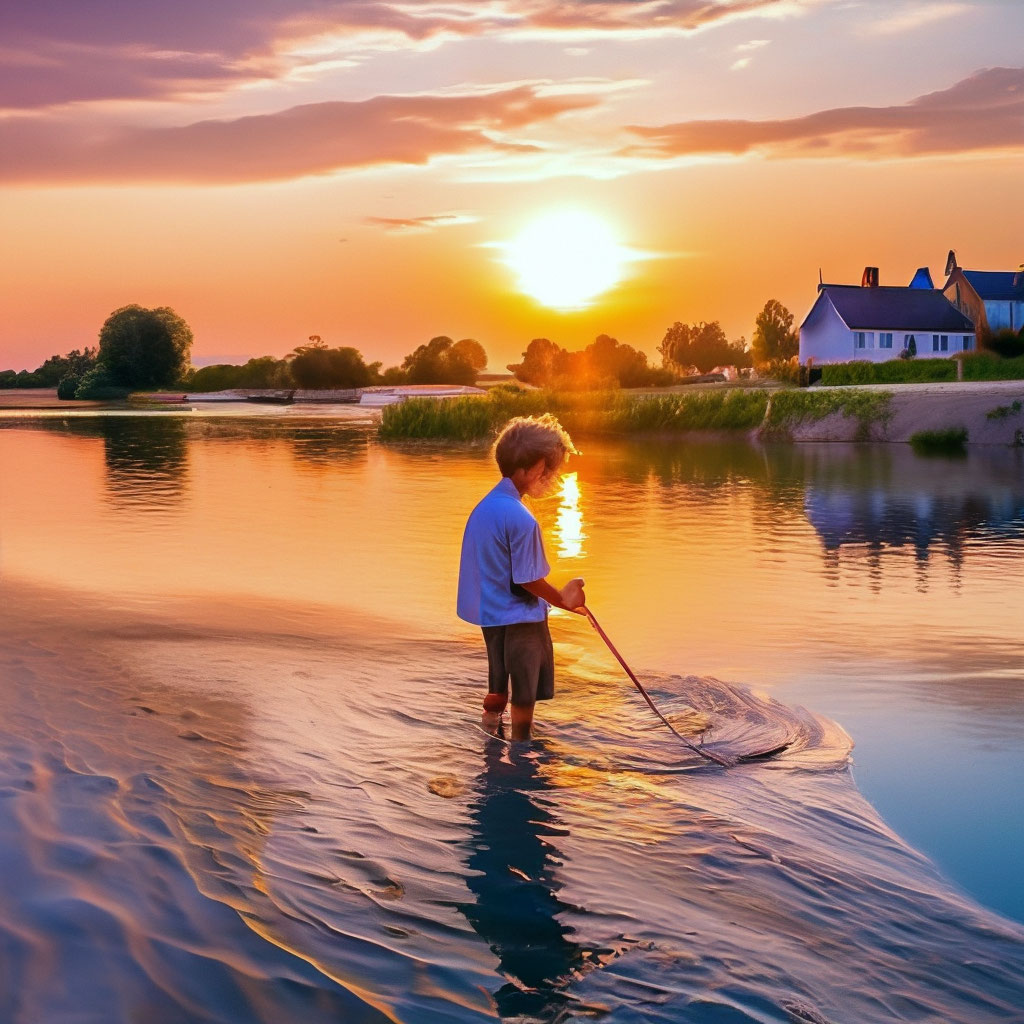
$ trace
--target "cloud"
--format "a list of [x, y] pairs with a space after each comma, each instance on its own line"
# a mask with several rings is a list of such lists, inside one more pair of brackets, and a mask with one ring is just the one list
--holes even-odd
[[995, 68], [982, 70], [947, 89], [922, 96], [904, 104], [882, 107], [845, 107], [826, 110], [795, 118], [759, 121], [739, 120], [690, 121], [658, 126], [631, 126], [628, 130], [644, 141], [626, 148], [620, 155], [653, 159], [670, 159], [706, 155], [739, 155], [754, 152], [775, 156], [880, 158], [933, 155], [957, 155], [971, 152], [1024, 149], [1024, 68]]
[[38, 184], [143, 182], [217, 184], [281, 180], [383, 164], [425, 164], [433, 158], [477, 151], [529, 152], [536, 147], [516, 141], [515, 133], [565, 112], [594, 106], [599, 100], [585, 95], [542, 95], [533, 87], [519, 87], [485, 94], [462, 95], [380, 96], [360, 102], [328, 102], [299, 106], [271, 114], [227, 120], [209, 120], [178, 127], [116, 127], [103, 130], [99, 125], [68, 119], [18, 117], [0, 120], [0, 180]]
[[387, 231], [408, 233], [429, 231], [438, 228], [475, 223], [480, 219], [476, 216], [462, 213], [448, 213], [405, 218], [371, 217], [364, 218], [367, 224], [381, 227]]
[[217, 92], [245, 82], [273, 79], [288, 74], [301, 60], [302, 41], [331, 40], [336, 51], [349, 54], [379, 46], [386, 37], [402, 42], [485, 36], [543, 35], [567, 42], [616, 33], [639, 38], [671, 32], [692, 32], [739, 18], [784, 16], [830, 0], [591, 0], [582, 4], [557, 0], [392, 0], [174, 0], [89, 0], [34, 0], [30, 3], [0, 3], [0, 109], [31, 109], [83, 101], [171, 98]]
[[883, 17], [868, 24], [867, 31], [873, 34], [894, 34], [917, 30], [926, 25], [965, 13], [971, 8], [969, 4], [957, 2], [942, 3], [934, 2], [904, 5], [891, 10]]

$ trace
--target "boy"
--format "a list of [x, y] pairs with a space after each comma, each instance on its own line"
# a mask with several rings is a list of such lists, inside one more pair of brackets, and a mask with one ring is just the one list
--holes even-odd
[[510, 421], [497, 439], [493, 453], [503, 478], [480, 502], [469, 516], [462, 543], [457, 612], [460, 618], [482, 627], [488, 658], [488, 693], [484, 701], [483, 727], [496, 731], [509, 698], [510, 679], [512, 740], [529, 740], [536, 701], [552, 699], [554, 692], [553, 649], [547, 622], [549, 604], [585, 615], [583, 579], [573, 579], [559, 591], [545, 579], [549, 569], [538, 523], [521, 499], [525, 496], [539, 497], [551, 492], [569, 455], [577, 454], [570, 437], [552, 415], [519, 417]]

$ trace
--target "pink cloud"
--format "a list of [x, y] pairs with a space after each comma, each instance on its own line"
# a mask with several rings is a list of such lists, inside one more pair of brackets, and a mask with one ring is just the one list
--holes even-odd
[[435, 157], [479, 150], [532, 150], [506, 135], [571, 110], [593, 106], [599, 101], [588, 96], [541, 96], [527, 85], [498, 92], [465, 96], [382, 96], [359, 102], [327, 102], [294, 107], [277, 113], [226, 120], [211, 120], [178, 127], [142, 128], [118, 127], [101, 134], [95, 125], [49, 118], [15, 118], [0, 122], [0, 150], [6, 155], [0, 166], [0, 180], [35, 184], [157, 182], [214, 184], [282, 180], [380, 164], [423, 164]]
[[199, 91], [218, 91], [238, 82], [273, 77], [285, 68], [276, 55], [287, 42], [322, 34], [349, 35], [356, 50], [362, 33], [390, 32], [417, 41], [445, 35], [463, 37], [528, 32], [657, 34], [667, 29], [692, 31], [737, 17], [775, 13], [822, 0], [594, 0], [572, 4], [559, 0], [502, 0], [489, 4], [459, 0], [438, 3], [433, 0], [175, 0], [90, 0], [34, 0], [30, 3], [0, 3], [0, 109], [27, 109], [91, 100], [177, 97]]
[[734, 120], [687, 121], [659, 126], [629, 126], [629, 131], [644, 140], [623, 150], [624, 155], [664, 158], [717, 154], [739, 155], [754, 151], [777, 156], [839, 157], [852, 155], [880, 157], [952, 154], [989, 150], [1018, 150], [1024, 147], [1024, 68], [998, 68], [982, 70], [949, 88], [922, 96], [904, 104], [881, 107], [847, 107], [830, 109], [795, 118], [762, 121]]

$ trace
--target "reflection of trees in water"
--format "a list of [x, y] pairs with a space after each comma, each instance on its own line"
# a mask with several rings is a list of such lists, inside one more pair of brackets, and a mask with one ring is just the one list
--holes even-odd
[[152, 413], [133, 416], [100, 416], [41, 422], [37, 428], [74, 436], [99, 439], [103, 441], [109, 491], [115, 504], [129, 505], [134, 509], [164, 509], [177, 503], [186, 491], [188, 472], [188, 425], [184, 418], [173, 414]]
[[127, 416], [96, 416], [40, 421], [32, 427], [54, 433], [103, 440], [110, 495], [116, 504], [125, 504], [137, 510], [165, 509], [179, 503], [188, 488], [189, 446], [201, 443], [233, 443], [268, 452], [285, 446], [299, 464], [310, 467], [327, 467], [364, 456], [372, 437], [365, 427], [321, 421], [292, 422], [250, 418], [222, 419], [192, 418], [171, 413], [153, 412]]
[[504, 760], [505, 748], [495, 741], [488, 745], [485, 768], [477, 780], [476, 797], [470, 807], [471, 835], [467, 860], [467, 885], [477, 899], [458, 908], [499, 959], [501, 973], [510, 980], [493, 994], [501, 1017], [554, 1020], [570, 1000], [564, 990], [574, 973], [594, 963], [595, 954], [573, 941], [573, 929], [559, 922], [559, 915], [570, 907], [558, 899], [557, 856], [547, 837], [564, 834], [556, 818], [539, 797], [548, 787], [531, 754], [512, 749]]

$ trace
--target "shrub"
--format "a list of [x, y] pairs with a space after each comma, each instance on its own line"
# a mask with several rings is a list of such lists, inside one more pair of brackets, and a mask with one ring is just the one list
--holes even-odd
[[1024, 356], [1024, 332], [1018, 333], [1010, 329], [1001, 329], [984, 340], [985, 348], [1005, 358], [1010, 359]]
[[915, 453], [922, 455], [960, 455], [965, 454], [965, 448], [968, 438], [968, 430], [963, 427], [957, 427], [940, 430], [929, 430], [917, 432], [910, 437], [910, 443]]
[[69, 374], [59, 380], [57, 387], [57, 398], [63, 400], [70, 400], [76, 398], [76, 392], [83, 377], [77, 375]]
[[129, 392], [128, 388], [118, 385], [104, 364], [97, 364], [82, 377], [74, 395], [76, 399], [103, 400], [114, 400], [126, 397]]
[[822, 367], [822, 384], [832, 386], [867, 384], [881, 384], [952, 381], [956, 379], [956, 361], [950, 358], [936, 359], [889, 360], [881, 363], [858, 361], [841, 364], [829, 364]]
[[981, 381], [988, 380], [1017, 380], [1024, 379], [1024, 356], [1010, 359], [1004, 359], [997, 356], [983, 353], [974, 353], [963, 358], [965, 380]]

